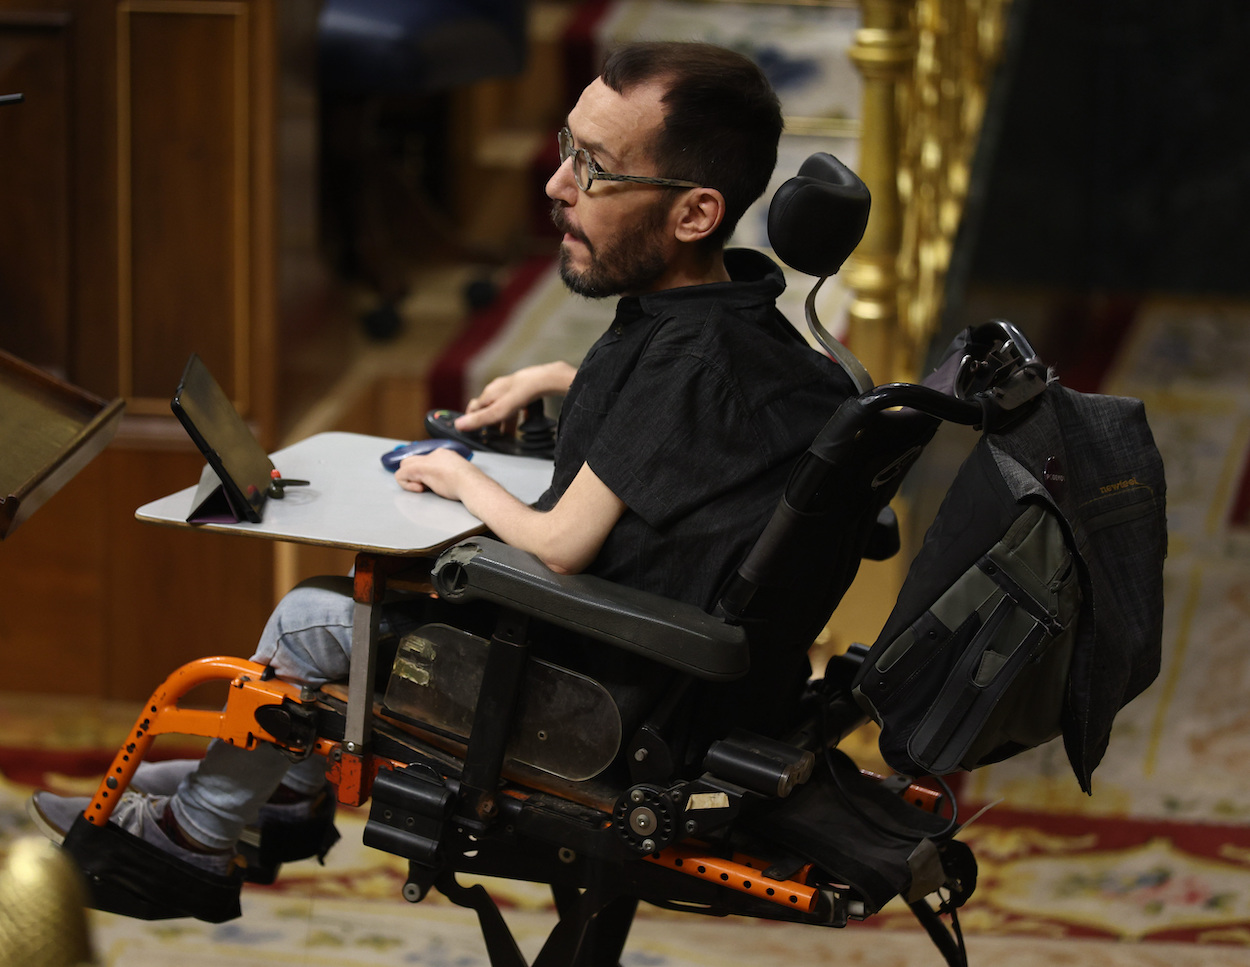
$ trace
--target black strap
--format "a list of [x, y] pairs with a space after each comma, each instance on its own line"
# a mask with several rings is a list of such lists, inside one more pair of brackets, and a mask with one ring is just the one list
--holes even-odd
[[968, 967], [966, 948], [962, 932], [959, 926], [957, 913], [953, 907], [950, 911], [953, 926], [949, 932], [938, 915], [924, 899], [909, 904], [912, 911], [942, 954], [949, 967]]

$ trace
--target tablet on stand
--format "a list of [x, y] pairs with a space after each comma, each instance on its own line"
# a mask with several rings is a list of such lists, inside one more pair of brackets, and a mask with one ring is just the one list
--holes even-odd
[[200, 357], [193, 353], [187, 363], [170, 407], [208, 463], [194, 497], [188, 523], [261, 522], [265, 502], [270, 493], [274, 476], [274, 465]]

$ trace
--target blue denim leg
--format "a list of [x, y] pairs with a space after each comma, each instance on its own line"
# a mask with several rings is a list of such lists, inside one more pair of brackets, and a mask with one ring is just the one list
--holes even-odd
[[[275, 747], [265, 744], [250, 752], [221, 741], [212, 742], [200, 767], [182, 781], [170, 807], [177, 822], [189, 835], [209, 848], [224, 849], [235, 845], [244, 827], [255, 821], [260, 807], [282, 782], [301, 792], [314, 793], [324, 785], [324, 760], [316, 755], [292, 767], [291, 761]], [[264, 629], [253, 661], [272, 666], [280, 678], [302, 685], [316, 686], [347, 678], [350, 666], [351, 635], [353, 612], [352, 579], [344, 577], [320, 577], [304, 582], [287, 594], [274, 611]], [[383, 627], [416, 625], [416, 621], [401, 613], [388, 621], [384, 610]]]

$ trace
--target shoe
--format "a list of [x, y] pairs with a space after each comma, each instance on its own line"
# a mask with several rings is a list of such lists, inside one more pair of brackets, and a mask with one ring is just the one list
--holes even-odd
[[[236, 847], [247, 863], [244, 876], [249, 883], [268, 884], [273, 883], [282, 864], [315, 858], [324, 865], [324, 858], [341, 836], [334, 824], [337, 803], [334, 796], [324, 790], [315, 796], [288, 802], [271, 801], [260, 806], [256, 825], [245, 828]], [[173, 796], [184, 777], [197, 769], [200, 759], [176, 759], [156, 762], [143, 761], [139, 764], [129, 786], [131, 790], [159, 796]]]
[[[188, 865], [218, 876], [229, 876], [236, 863], [236, 855], [233, 850], [208, 853], [187, 849], [173, 841], [161, 826], [169, 797], [158, 797], [128, 790], [114, 808], [108, 823]], [[77, 820], [91, 803], [91, 797], [63, 797], [41, 790], [32, 796], [28, 804], [28, 814], [42, 833], [61, 844]]]
[[[316, 796], [289, 802], [269, 802], [260, 807], [257, 823], [244, 829], [236, 849], [245, 862], [243, 876], [246, 881], [259, 884], [272, 884], [283, 864], [313, 858], [324, 864], [324, 858], [341, 836], [334, 824], [336, 799], [325, 791]], [[35, 794], [28, 808], [31, 817], [44, 834], [58, 843], [62, 841], [77, 817], [83, 813], [90, 801], [87, 797], [60, 797], [41, 791]], [[140, 762], [131, 780], [127, 794], [135, 793], [153, 797], [168, 798], [175, 793], [183, 778], [198, 767], [199, 759], [176, 759], [153, 762]]]
[[28, 803], [28, 813], [40, 831], [61, 843], [61, 848], [79, 868], [90, 893], [89, 906], [102, 911], [150, 920], [193, 917], [217, 924], [239, 916], [243, 877], [238, 855], [232, 850], [212, 854], [188, 849], [172, 840], [161, 824], [169, 798], [153, 797], [127, 790], [115, 806], [109, 822], [96, 826], [83, 816], [91, 801], [89, 797], [64, 797], [38, 791]]

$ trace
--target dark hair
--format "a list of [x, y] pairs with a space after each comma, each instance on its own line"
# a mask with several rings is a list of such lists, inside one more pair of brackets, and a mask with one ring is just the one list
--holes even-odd
[[709, 241], [723, 245], [746, 209], [764, 192], [777, 162], [777, 147], [783, 124], [779, 100], [761, 70], [746, 56], [712, 44], [662, 41], [626, 44], [608, 54], [601, 76], [606, 86], [623, 95], [638, 85], [657, 80], [666, 83], [668, 89], [662, 100], [666, 112], [663, 127], [649, 149], [659, 176], [695, 182], [719, 190], [727, 201], [724, 221]]

